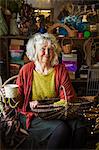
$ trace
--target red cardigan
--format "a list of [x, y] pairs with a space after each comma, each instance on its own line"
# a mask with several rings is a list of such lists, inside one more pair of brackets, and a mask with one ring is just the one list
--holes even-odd
[[[19, 87], [19, 91], [18, 91], [21, 96], [20, 106], [18, 110], [19, 111], [24, 114], [30, 117], [28, 117], [29, 120], [27, 122], [27, 127], [29, 127], [30, 120], [33, 116], [33, 115], [32, 111], [30, 114], [28, 111], [29, 101], [31, 100], [32, 92], [32, 88], [33, 74], [33, 70], [35, 67], [34, 63], [32, 62], [28, 62], [30, 63], [25, 64], [20, 70], [16, 83], [17, 83]], [[73, 100], [75, 97], [75, 93], [73, 88], [72, 85], [68, 72], [63, 64], [59, 64], [55, 66], [55, 88], [57, 97], [60, 97], [60, 99], [65, 99], [63, 90], [60, 90], [60, 86], [63, 85], [65, 89], [67, 98], [68, 102], [69, 101]]]

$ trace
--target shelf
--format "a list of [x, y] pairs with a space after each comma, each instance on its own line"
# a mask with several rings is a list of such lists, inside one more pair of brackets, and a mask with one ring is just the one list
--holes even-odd
[[57, 36], [58, 39], [62, 39], [63, 38], [67, 39], [80, 40], [88, 40], [89, 38], [98, 39], [99, 39], [99, 36], [94, 37], [92, 36], [88, 38], [82, 38], [72, 37], [73, 38], [69, 37], [63, 37]]
[[[0, 38], [5, 39], [5, 38], [12, 39], [25, 39], [23, 40], [28, 39], [30, 38], [30, 36], [26, 36], [20, 35], [16, 36], [10, 35], [6, 35], [4, 36], [0, 36]], [[71, 37], [73, 38], [69, 37], [61, 37], [57, 36], [57, 38], [63, 39], [62, 38], [68, 39], [79, 40], [87, 40], [89, 38], [83, 38]], [[99, 39], [99, 36], [94, 37], [92, 36], [93, 39]]]
[[7, 36], [0, 36], [0, 38], [5, 39], [21, 39], [25, 40], [26, 38], [26, 40], [30, 38], [27, 36], [15, 36], [7, 35], [9, 36], [5, 35]]
[[22, 65], [23, 66], [25, 64], [24, 61], [25, 60], [11, 60], [10, 63]]

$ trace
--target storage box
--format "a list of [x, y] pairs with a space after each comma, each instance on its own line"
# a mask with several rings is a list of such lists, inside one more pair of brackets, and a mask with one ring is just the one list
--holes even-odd
[[65, 68], [66, 67], [68, 71], [72, 72], [76, 72], [77, 68], [77, 54], [66, 54], [62, 53], [62, 63], [65, 64]]

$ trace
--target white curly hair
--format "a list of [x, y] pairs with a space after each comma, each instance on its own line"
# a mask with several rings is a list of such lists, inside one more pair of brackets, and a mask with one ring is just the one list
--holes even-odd
[[53, 46], [54, 50], [54, 57], [51, 63], [52, 66], [56, 65], [57, 63], [58, 65], [58, 56], [60, 49], [60, 47], [55, 36], [52, 34], [47, 33], [41, 34], [42, 33], [37, 33], [33, 35], [32, 36], [28, 41], [26, 47], [26, 54], [29, 59], [30, 60], [36, 62], [37, 60], [37, 56], [38, 52], [42, 50], [42, 46], [43, 47], [46, 40]]

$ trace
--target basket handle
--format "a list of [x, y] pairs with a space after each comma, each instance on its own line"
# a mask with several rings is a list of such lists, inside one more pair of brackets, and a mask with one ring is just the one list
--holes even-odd
[[2, 90], [4, 89], [2, 88], [0, 88], [0, 102], [4, 101], [3, 102], [5, 101], [5, 98]]
[[8, 85], [8, 81], [9, 82], [12, 80], [16, 79], [18, 76], [19, 75], [15, 75], [11, 77], [4, 82], [2, 86], [3, 88], [7, 83]]
[[67, 97], [65, 88], [62, 84], [60, 87], [60, 89], [63, 89], [64, 95], [65, 97], [65, 101], [67, 101]]
[[[4, 86], [10, 82], [11, 80], [15, 80], [18, 76], [19, 75], [15, 75], [11, 77], [4, 82], [0, 89], [0, 101], [1, 103], [5, 103], [6, 106], [5, 97], [5, 93]], [[9, 101], [9, 105], [11, 108], [15, 108], [18, 104], [20, 102], [15, 102], [13, 98], [11, 100], [9, 97], [8, 103]], [[11, 101], [12, 100], [14, 104], [12, 106]]]

